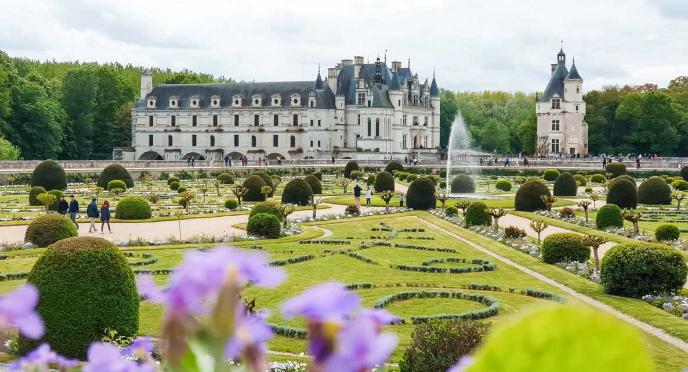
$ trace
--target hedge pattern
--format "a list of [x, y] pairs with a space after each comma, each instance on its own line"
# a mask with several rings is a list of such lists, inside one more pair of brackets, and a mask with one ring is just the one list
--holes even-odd
[[499, 301], [495, 298], [479, 294], [472, 294], [460, 292], [438, 291], [418, 291], [414, 292], [405, 292], [386, 296], [372, 306], [377, 309], [385, 308], [390, 304], [396, 302], [413, 299], [439, 298], [452, 299], [460, 299], [478, 302], [488, 306], [486, 308], [477, 310], [454, 314], [438, 314], [430, 316], [412, 316], [410, 319], [412, 324], [416, 324], [425, 323], [432, 320], [467, 319], [473, 320], [486, 318], [497, 315], [500, 307]]

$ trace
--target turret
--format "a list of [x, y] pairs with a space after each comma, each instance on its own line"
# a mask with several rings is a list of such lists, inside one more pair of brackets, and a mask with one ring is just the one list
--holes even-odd
[[336, 88], [337, 90], [337, 78], [338, 72], [337, 68], [328, 68], [327, 82], [329, 87], [332, 92], [337, 93]]
[[362, 56], [355, 56], [354, 59], [354, 78], [357, 79], [358, 79], [360, 71], [364, 61], [364, 57]]
[[433, 74], [433, 79], [430, 86], [430, 102], [433, 110], [433, 114], [440, 115], [440, 92], [435, 76], [434, 71]]
[[141, 80], [140, 91], [140, 99], [144, 99], [152, 92], [153, 88], [153, 76], [151, 71], [147, 69], [142, 69], [140, 76]]
[[583, 80], [577, 70], [574, 59], [570, 70], [564, 81], [565, 90], [564, 97], [565, 101], [574, 102], [582, 102], [582, 86]]
[[389, 93], [389, 97], [395, 109], [401, 109], [403, 105], [402, 93], [401, 88], [401, 84], [399, 76], [397, 70], [395, 69], [390, 80], [388, 89]]

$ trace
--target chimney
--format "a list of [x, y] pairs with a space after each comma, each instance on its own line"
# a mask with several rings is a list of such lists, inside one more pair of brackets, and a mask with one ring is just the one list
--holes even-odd
[[152, 72], [147, 69], [143, 69], [140, 76], [141, 80], [140, 91], [140, 99], [144, 99], [152, 92], [153, 88], [153, 79]]
[[355, 56], [354, 59], [354, 78], [358, 79], [361, 68], [361, 67], [364, 62], [364, 57], [362, 56]]
[[328, 68], [328, 72], [327, 79], [328, 85], [331, 91], [335, 94], [337, 93], [336, 90], [337, 81], [338, 69], [336, 68]]
[[401, 67], [401, 61], [392, 61], [392, 71], [398, 71]]
[[553, 75], [555, 71], [558, 64], [551, 64], [551, 75]]
[[343, 66], [349, 65], [352, 65], [353, 64], [353, 60], [349, 59], [343, 59], [342, 58], [341, 63]]

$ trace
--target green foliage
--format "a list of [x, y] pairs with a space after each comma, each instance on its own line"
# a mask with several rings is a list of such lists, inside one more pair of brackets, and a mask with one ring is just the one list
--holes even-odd
[[569, 172], [564, 172], [556, 178], [553, 188], [553, 196], [576, 196], [577, 192], [577, 183], [574, 177]]
[[238, 208], [238, 201], [235, 199], [226, 199], [224, 203], [225, 208], [230, 210], [234, 210]]
[[487, 212], [487, 205], [482, 202], [472, 202], [466, 210], [465, 216], [466, 226], [481, 225], [490, 225], [492, 220], [491, 216]]
[[352, 216], [356, 216], [360, 215], [360, 209], [358, 206], [354, 205], [348, 205], [345, 209], [345, 214], [348, 215]]
[[278, 238], [280, 234], [280, 220], [275, 215], [266, 213], [258, 213], [249, 218], [247, 226], [247, 230], [248, 234], [272, 239]]
[[174, 182], [180, 183], [180, 178], [176, 177], [172, 176], [174, 177], [168, 177], [166, 183], [167, 181], [168, 186], [172, 184]]
[[546, 207], [540, 196], [551, 196], [549, 189], [545, 184], [538, 180], [527, 180], [518, 190], [515, 197], [515, 209], [518, 211], [527, 211], [531, 212], [537, 210], [545, 210]]
[[234, 178], [231, 174], [226, 172], [222, 172], [217, 176], [217, 180], [218, 180], [223, 184], [234, 184]]
[[375, 182], [376, 176], [372, 174], [369, 174], [366, 183], [368, 185], [373, 185]]
[[451, 183], [450, 190], [453, 193], [475, 193], [475, 184], [472, 178], [469, 175], [461, 174], [453, 178]]
[[560, 176], [560, 172], [558, 170], [554, 169], [548, 169], [543, 172], [543, 179], [547, 181], [554, 181]]
[[395, 191], [395, 184], [394, 177], [391, 172], [385, 171], [377, 173], [375, 178], [374, 187], [375, 192], [391, 191]]
[[587, 185], [587, 181], [586, 177], [580, 174], [575, 174], [574, 177], [578, 186], [585, 186]]
[[406, 177], [406, 181], [410, 183], [411, 182], [416, 181], [414, 180], [418, 179], [418, 176], [414, 174], [408, 174]]
[[614, 178], [619, 176], [624, 175], [627, 173], [626, 165], [620, 162], [611, 162], [607, 164], [605, 169], [607, 173], [611, 174], [611, 177]]
[[115, 330], [121, 336], [129, 337], [137, 335], [139, 322], [139, 298], [132, 271], [125, 257], [115, 245], [101, 238], [89, 237], [75, 237], [57, 242], [47, 249], [37, 261], [30, 273], [27, 282], [36, 286], [40, 294], [37, 310], [45, 324], [46, 332], [43, 339], [35, 343], [22, 339], [20, 343], [20, 351], [27, 352], [35, 344], [46, 342], [57, 352], [65, 356], [84, 359], [88, 346], [95, 341], [100, 341], [105, 329]]
[[457, 216], [458, 214], [458, 210], [457, 208], [453, 206], [450, 206], [446, 208], [445, 211], [446, 216], [453, 217]]
[[396, 160], [393, 160], [386, 164], [384, 171], [385, 171], [393, 175], [397, 172], [405, 170], [403, 165], [400, 161]]
[[351, 172], [356, 171], [360, 170], [360, 168], [357, 162], [353, 161], [349, 161], [345, 166], [344, 171], [344, 177], [347, 178], [352, 178]]
[[680, 229], [676, 226], [672, 224], [661, 224], [656, 228], [655, 232], [655, 236], [656, 240], [661, 241], [669, 241], [678, 240], [680, 236]]
[[671, 204], [671, 187], [660, 177], [655, 176], [647, 179], [639, 185], [637, 192], [638, 202], [644, 204], [656, 204], [667, 205]]
[[244, 196], [243, 201], [265, 201], [266, 195], [261, 193], [261, 188], [267, 185], [264, 179], [259, 175], [253, 174], [246, 178], [242, 185], [248, 189], [248, 193]]
[[615, 228], [623, 226], [623, 221], [622, 212], [620, 208], [616, 205], [612, 204], [606, 204], [600, 208], [596, 216], [596, 227], [601, 230], [613, 227]]
[[72, 237], [79, 235], [75, 225], [67, 216], [53, 213], [38, 216], [28, 226], [26, 231], [24, 240], [40, 247], [45, 247], [54, 243], [60, 240]]
[[180, 182], [178, 181], [173, 181], [168, 183], [170, 189], [174, 191], [178, 190], [180, 187]]
[[429, 179], [425, 178], [419, 178], [410, 183], [407, 194], [407, 205], [409, 209], [422, 210], [434, 209], [436, 204], [435, 195], [435, 187]]
[[283, 215], [280, 209], [278, 204], [273, 202], [262, 202], [260, 203], [256, 203], [251, 210], [249, 215], [249, 219], [255, 215], [261, 213], [270, 214], [275, 216], [281, 222], [283, 219]]
[[686, 181], [688, 181], [688, 166], [683, 166], [680, 171], [680, 174], [682, 178]]
[[113, 180], [118, 180], [123, 181], [126, 186], [122, 188], [125, 190], [134, 187], [134, 182], [128, 170], [119, 164], [110, 164], [102, 171], [97, 183], [96, 185], [110, 190], [109, 182]]
[[295, 204], [304, 206], [309, 204], [313, 196], [313, 192], [307, 182], [300, 178], [295, 178], [287, 183], [282, 193], [282, 203]]
[[409, 174], [410, 173], [404, 172], [398, 172], [394, 174], [400, 181], [402, 181], [406, 180], [406, 179]]
[[137, 196], [129, 196], [122, 199], [117, 203], [115, 215], [117, 219], [132, 220], [147, 219], [151, 218], [152, 212], [149, 202], [145, 198]]
[[592, 183], [601, 184], [606, 182], [607, 180], [605, 176], [601, 174], [593, 174], [591, 177], [591, 181]]
[[[253, 175], [256, 175], [262, 178], [266, 186], [267, 186], [271, 187], [271, 191], [269, 195], [267, 196], [272, 197], [274, 194], [275, 188], [271, 177], [266, 172], [260, 171], [258, 171], [253, 173]], [[248, 201], [253, 201], [250, 199], [245, 199]]]
[[498, 190], [508, 192], [506, 191], [511, 191], [512, 187], [512, 183], [508, 180], [504, 179], [499, 179], [495, 184], [495, 188]]
[[19, 148], [3, 137], [0, 132], [0, 160], [17, 160], [21, 159], [21, 152]]
[[635, 178], [629, 175], [625, 174], [616, 177], [610, 180], [608, 186], [610, 186], [615, 182], [619, 180], [627, 180], [633, 184], [633, 185], [637, 185], [636, 182]]
[[688, 271], [683, 255], [674, 248], [658, 243], [634, 242], [614, 246], [606, 253], [601, 262], [600, 278], [606, 292], [612, 294], [633, 297], [639, 297], [647, 294], [672, 293], [680, 291], [685, 282]]
[[55, 189], [60, 190], [66, 190], [67, 186], [66, 177], [64, 170], [55, 160], [47, 160], [40, 163], [33, 171], [31, 179], [31, 186], [41, 186], [47, 190], [51, 190]]
[[46, 193], [46, 189], [40, 186], [33, 186], [30, 191], [29, 194], [29, 205], [32, 206], [42, 206], [43, 204], [37, 199], [36, 198], [38, 194]]
[[638, 193], [635, 185], [626, 179], [621, 179], [611, 182], [608, 191], [606, 201], [609, 204], [614, 204], [623, 209], [631, 208], [632, 209], [636, 208], [638, 201]]
[[183, 186], [179, 186], [176, 190], [179, 194], [186, 192], [187, 192], [187, 188]]
[[311, 189], [313, 194], [322, 194], [322, 186], [320, 180], [316, 177], [312, 175], [308, 175], [303, 178], [303, 180], [309, 185]]
[[575, 233], [556, 233], [547, 237], [543, 240], [541, 250], [543, 261], [552, 264], [563, 262], [570, 262], [574, 261], [581, 262], [585, 262], [590, 258], [591, 249], [583, 242], [583, 236]]
[[676, 179], [678, 180], [674, 180], [671, 184], [674, 189], [680, 191], [688, 191], [688, 181], [682, 180], [684, 179]]
[[65, 196], [65, 195], [64, 191], [60, 190], [49, 190], [48, 193], [54, 195], [55, 197], [55, 203], [50, 206], [49, 210], [53, 211], [57, 211], [58, 204], [59, 200], [59, 198]]
[[118, 180], [114, 179], [116, 180], [112, 180], [107, 183], [107, 189], [108, 191], [112, 191], [114, 189], [120, 189], [126, 192], [127, 188], [127, 187], [124, 181]]

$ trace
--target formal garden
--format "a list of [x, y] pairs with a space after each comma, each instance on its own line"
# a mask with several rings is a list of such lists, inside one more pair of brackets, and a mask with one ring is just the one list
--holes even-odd
[[[124, 370], [218, 371], [233, 370], [264, 371], [334, 371], [399, 370], [403, 371], [588, 370], [678, 371], [688, 367], [688, 292], [685, 288], [688, 217], [686, 206], [688, 168], [674, 174], [628, 172], [621, 163], [610, 163], [605, 170], [487, 169], [473, 172], [415, 167], [390, 162], [384, 169], [361, 167], [352, 161], [344, 168], [233, 168], [211, 171], [188, 169], [170, 173], [131, 172], [114, 164], [98, 175], [68, 174], [56, 162], [46, 161], [31, 173], [8, 176], [0, 190], [3, 242], [0, 260], [0, 325], [6, 350], [1, 359], [13, 370], [39, 370], [46, 365], [90, 371], [117, 364]], [[180, 234], [186, 221], [230, 218], [235, 235], [216, 235], [208, 221], [199, 230], [155, 241], [132, 237], [125, 240], [84, 231], [90, 199], [110, 200], [113, 228], [132, 222], [142, 230], [155, 230], [166, 223], [178, 224]], [[60, 197], [74, 195], [79, 202], [80, 230], [56, 204]], [[6, 238], [22, 228], [20, 243]], [[353, 192], [357, 185], [362, 195], [358, 205]], [[367, 189], [372, 196], [369, 208], [364, 204]]]

